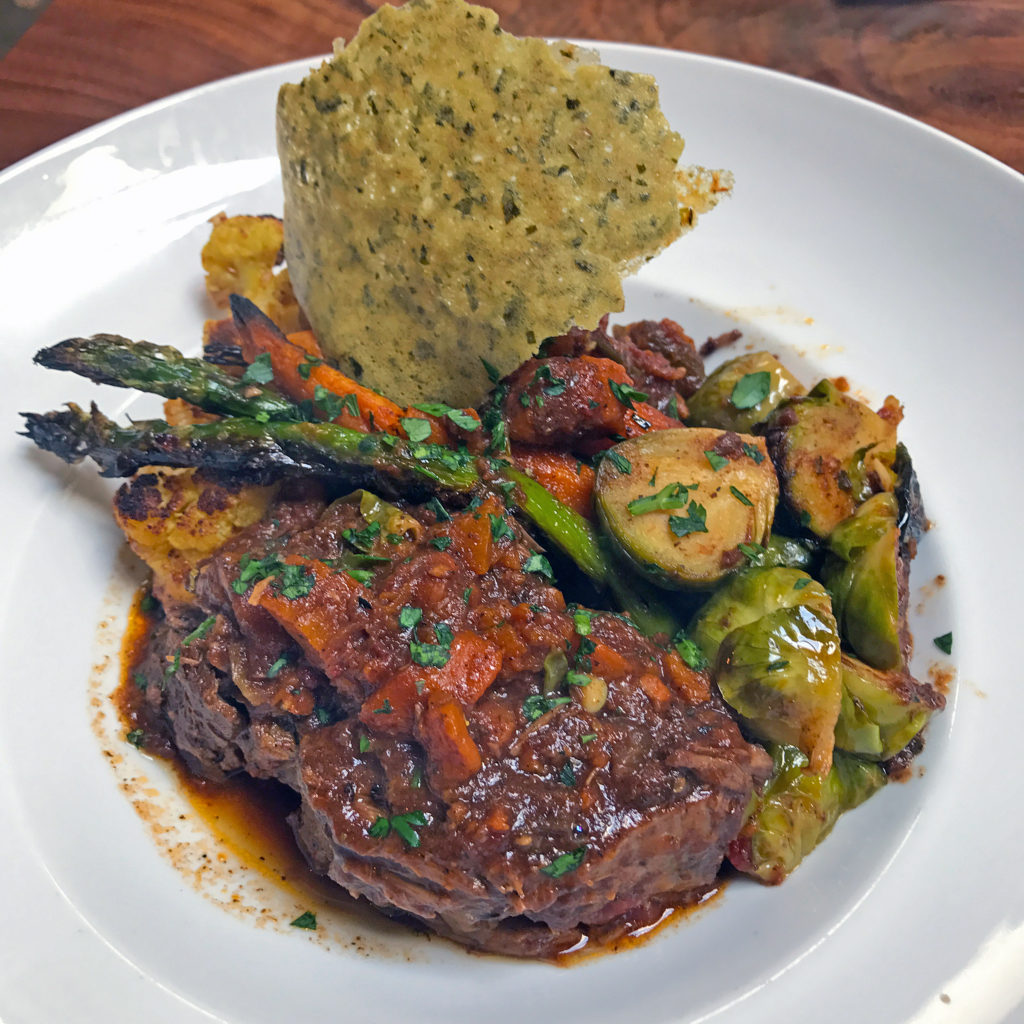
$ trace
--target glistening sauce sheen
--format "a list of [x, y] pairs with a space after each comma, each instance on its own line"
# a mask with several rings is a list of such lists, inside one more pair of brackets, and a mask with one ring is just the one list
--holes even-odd
[[[113, 697], [126, 736], [142, 734], [141, 748], [148, 754], [159, 757], [172, 767], [179, 781], [179, 790], [219, 851], [230, 853], [244, 868], [279, 888], [316, 915], [320, 923], [336, 915], [347, 924], [373, 923], [379, 928], [386, 916], [364, 900], [353, 899], [345, 890], [310, 868], [296, 843], [286, 817], [298, 806], [298, 796], [283, 784], [239, 774], [223, 782], [210, 782], [191, 773], [169, 738], [162, 718], [150, 710], [136, 681], [135, 673], [144, 655], [148, 635], [157, 618], [147, 608], [147, 588], [135, 594], [121, 648], [120, 683]], [[560, 966], [572, 966], [596, 955], [636, 948], [671, 923], [682, 921], [717, 897], [724, 887], [720, 882], [688, 905], [664, 908], [655, 919], [635, 923], [614, 939], [585, 939], [550, 962]], [[425, 933], [434, 941], [450, 941], [428, 932], [415, 920], [398, 914], [391, 927]]]

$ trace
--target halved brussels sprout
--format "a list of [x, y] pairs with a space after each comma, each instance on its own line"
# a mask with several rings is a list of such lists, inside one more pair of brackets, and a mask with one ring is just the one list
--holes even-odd
[[764, 568], [785, 567], [808, 571], [814, 560], [815, 553], [810, 544], [804, 541], [772, 533], [766, 543], [758, 549], [751, 546], [742, 549], [749, 566]]
[[943, 695], [931, 687], [920, 683], [902, 671], [880, 672], [844, 653], [842, 657], [842, 704], [835, 732], [836, 747], [874, 760], [886, 760], [896, 755], [922, 730], [933, 712], [942, 709], [946, 703]]
[[632, 563], [662, 586], [699, 588], [713, 585], [745, 560], [740, 545], [762, 545], [768, 538], [778, 497], [778, 484], [762, 438], [702, 428], [655, 431], [620, 443], [602, 460], [596, 479], [596, 504], [605, 529]]
[[[857, 654], [870, 665], [879, 669], [894, 669], [902, 665], [904, 645], [907, 640], [899, 574], [907, 572], [899, 556], [899, 534], [896, 497], [888, 493], [880, 493], [865, 501], [851, 517], [843, 521], [834, 529], [827, 542], [830, 554], [823, 567], [822, 578], [832, 597], [833, 609], [842, 636]], [[905, 578], [902, 593], [906, 593]]]
[[841, 814], [858, 806], [886, 783], [886, 777], [880, 766], [837, 751], [830, 771], [824, 776], [807, 770], [808, 760], [801, 751], [792, 746], [767, 744], [774, 761], [774, 772], [761, 793], [754, 798], [750, 814], [737, 839], [730, 844], [727, 856], [736, 868], [769, 884], [780, 884], [830, 832]]
[[840, 392], [831, 381], [823, 380], [806, 396], [790, 399], [778, 408], [769, 421], [766, 437], [778, 473], [784, 499], [800, 522], [820, 537], [827, 537], [839, 523], [853, 514], [859, 504], [876, 492], [893, 490], [896, 481], [893, 471], [897, 445], [895, 417], [882, 417], [865, 405]]
[[759, 738], [797, 746], [807, 754], [814, 772], [825, 773], [830, 769], [835, 727], [841, 704], [840, 645], [828, 595], [822, 586], [800, 570], [779, 568], [752, 570], [737, 575], [712, 597], [692, 621], [688, 634], [713, 666], [713, 676], [725, 701], [739, 714], [748, 730]]
[[786, 398], [804, 394], [806, 388], [769, 352], [755, 352], [739, 356], [723, 364], [714, 371], [688, 401], [687, 423], [694, 426], [714, 427], [748, 434], [755, 426], [767, 420], [774, 409]]

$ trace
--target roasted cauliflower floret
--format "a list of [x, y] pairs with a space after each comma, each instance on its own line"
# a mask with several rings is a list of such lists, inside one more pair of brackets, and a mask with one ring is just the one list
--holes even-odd
[[118, 490], [114, 500], [115, 519], [125, 534], [132, 549], [153, 571], [153, 593], [164, 603], [190, 603], [195, 599], [190, 589], [195, 572], [200, 562], [224, 545], [234, 534], [262, 518], [279, 486], [247, 486], [215, 481], [199, 470], [158, 467], [149, 467], [142, 470]]
[[283, 224], [279, 218], [272, 216], [242, 216], [228, 217], [222, 213], [211, 219], [213, 226], [210, 237], [202, 251], [202, 264], [205, 271], [207, 292], [219, 307], [226, 309], [231, 293], [239, 294], [251, 300], [286, 333], [302, 330], [307, 326], [293, 292], [288, 270], [280, 265], [283, 259]]

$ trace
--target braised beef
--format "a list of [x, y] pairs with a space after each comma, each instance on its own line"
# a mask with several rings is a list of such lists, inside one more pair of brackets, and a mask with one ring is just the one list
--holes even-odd
[[[772, 769], [764, 750], [746, 741], [702, 674], [689, 669], [674, 651], [656, 646], [620, 616], [566, 607], [563, 595], [546, 580], [534, 546], [493, 498], [445, 520], [429, 506], [405, 508], [408, 527], [402, 535], [367, 532], [356, 501], [333, 503], [293, 493], [204, 565], [197, 581], [198, 602], [213, 622], [197, 636], [168, 626], [154, 632], [147, 666], [178, 748], [197, 771], [214, 778], [237, 771], [282, 780], [302, 797], [292, 827], [313, 867], [382, 908], [404, 912], [472, 947], [527, 956], [549, 956], [574, 945], [587, 930], [612, 934], [618, 923], [652, 919], [662, 907], [692, 899], [712, 884], [752, 793]], [[571, 674], [544, 694], [545, 660], [553, 652], [564, 653]], [[608, 688], [603, 706], [586, 696], [597, 675]]]

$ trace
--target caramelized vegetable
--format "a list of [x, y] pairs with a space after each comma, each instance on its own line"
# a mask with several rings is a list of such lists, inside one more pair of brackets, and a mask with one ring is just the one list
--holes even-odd
[[755, 352], [739, 356], [723, 364], [711, 373], [688, 402], [687, 423], [694, 426], [713, 427], [749, 434], [754, 427], [766, 421], [778, 405], [785, 399], [805, 393], [804, 386], [769, 352]]
[[662, 430], [619, 444], [603, 459], [597, 475], [596, 502], [602, 523], [625, 555], [640, 571], [664, 586], [704, 588], [713, 585], [745, 561], [741, 546], [760, 545], [767, 541], [778, 496], [778, 484], [762, 439], [705, 428]]
[[881, 416], [862, 403], [840, 392], [830, 380], [819, 383], [808, 395], [786, 401], [769, 420], [767, 435], [768, 447], [777, 468], [783, 497], [796, 517], [819, 537], [827, 537], [840, 522], [853, 514], [857, 507], [874, 493], [893, 490], [897, 415]]

